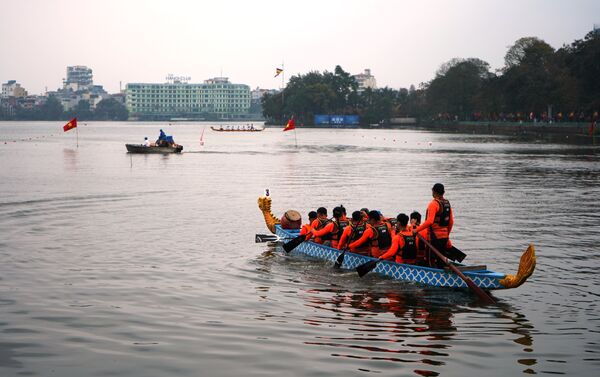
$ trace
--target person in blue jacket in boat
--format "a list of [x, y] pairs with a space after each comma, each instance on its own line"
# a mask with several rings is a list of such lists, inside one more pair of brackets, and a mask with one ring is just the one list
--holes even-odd
[[173, 137], [171, 136], [166, 135], [162, 129], [160, 129], [160, 132], [158, 140], [156, 141], [156, 145], [159, 146], [176, 146], [176, 144], [174, 141]]

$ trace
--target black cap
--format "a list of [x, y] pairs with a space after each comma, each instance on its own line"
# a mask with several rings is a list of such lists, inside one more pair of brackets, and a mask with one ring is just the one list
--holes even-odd
[[432, 188], [432, 190], [436, 193], [440, 195], [442, 195], [445, 193], [445, 189], [443, 184], [439, 183], [436, 183]]

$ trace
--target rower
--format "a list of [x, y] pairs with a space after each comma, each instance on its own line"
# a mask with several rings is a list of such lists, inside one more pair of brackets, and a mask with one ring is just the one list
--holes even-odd
[[[427, 209], [425, 222], [412, 231], [415, 235], [426, 229], [428, 230], [429, 242], [445, 256], [448, 256], [448, 251], [452, 246], [449, 236], [453, 226], [453, 215], [450, 203], [444, 196], [445, 190], [444, 185], [440, 183], [436, 183], [432, 188], [432, 193], [433, 199], [429, 204]], [[444, 265], [435, 255], [430, 255], [430, 266], [437, 267]]]
[[[425, 243], [423, 242], [417, 237], [417, 257], [416, 264], [421, 265], [428, 265], [427, 258], [427, 250]], [[417, 229], [421, 222], [421, 215], [418, 211], [413, 211], [410, 215], [410, 222], [408, 226], [410, 230]], [[419, 233], [426, 239], [428, 239], [428, 229], [425, 229]]]
[[150, 143], [147, 136], [146, 138], [145, 136], [144, 140], [144, 144], [142, 144], [146, 147], [150, 147]]
[[350, 244], [350, 248], [355, 248], [370, 242], [371, 251], [370, 252], [371, 256], [376, 258], [389, 249], [391, 245], [394, 234], [393, 230], [388, 222], [382, 221], [380, 213], [373, 210], [369, 212], [369, 226], [360, 239]]
[[367, 208], [363, 208], [360, 210], [363, 216], [363, 220], [366, 222], [368, 222], [369, 216], [369, 209]]
[[363, 220], [363, 216], [361, 211], [354, 211], [352, 214], [351, 221], [349, 222], [349, 226], [346, 227], [343, 232], [338, 243], [338, 249], [341, 250], [349, 248], [351, 252], [367, 256], [369, 255], [370, 249], [369, 245], [367, 244], [358, 247], [352, 248], [349, 247], [349, 243], [356, 241], [362, 237], [367, 228], [367, 223]]
[[308, 214], [309, 221], [308, 224], [304, 224], [301, 228], [300, 235], [304, 235], [308, 236], [311, 232], [312, 228], [312, 222], [317, 219], [317, 212], [311, 210]]
[[395, 260], [396, 263], [415, 264], [417, 260], [418, 241], [416, 237], [412, 232], [408, 224], [409, 218], [406, 214], [402, 213], [396, 217], [399, 231], [393, 239], [392, 244], [388, 251], [383, 254], [378, 258], [381, 260]]
[[338, 243], [343, 231], [348, 225], [347, 220], [343, 220], [343, 210], [339, 207], [335, 207], [333, 210], [333, 220], [325, 226], [318, 230], [313, 230], [312, 233], [315, 238], [320, 238], [325, 246], [330, 246], [334, 248], [338, 248]]
[[[328, 218], [327, 211], [327, 209], [323, 207], [319, 207], [316, 212], [317, 212], [317, 219], [315, 220], [311, 223], [313, 231], [317, 231], [322, 229], [332, 221]], [[317, 237], [318, 238], [314, 238], [314, 242], [321, 244], [325, 241], [330, 239], [331, 238], [324, 239]]]

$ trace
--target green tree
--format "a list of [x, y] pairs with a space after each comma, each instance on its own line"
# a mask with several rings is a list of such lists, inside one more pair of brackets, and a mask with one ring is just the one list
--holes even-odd
[[113, 98], [108, 98], [102, 100], [98, 103], [94, 112], [96, 120], [108, 120], [123, 121], [128, 119], [128, 111], [126, 107], [119, 102]]
[[64, 109], [62, 105], [58, 99], [54, 96], [49, 96], [45, 103], [41, 106], [38, 112], [34, 117], [41, 120], [58, 120], [63, 118]]

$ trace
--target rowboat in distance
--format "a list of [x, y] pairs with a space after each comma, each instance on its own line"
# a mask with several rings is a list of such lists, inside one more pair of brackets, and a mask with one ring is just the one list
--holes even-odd
[[211, 130], [218, 132], [259, 132], [263, 131], [266, 127], [260, 128], [256, 128], [252, 126], [224, 126], [226, 127], [221, 126], [218, 128], [211, 126]]
[[[457, 275], [450, 270], [397, 263], [389, 261], [380, 261], [372, 272], [397, 280], [413, 282], [429, 286], [464, 289], [468, 289], [467, 284]], [[469, 266], [461, 264], [456, 264], [459, 270], [473, 281], [477, 286], [486, 291], [515, 288], [521, 285], [533, 274], [536, 263], [535, 247], [530, 245], [521, 256], [517, 274], [511, 275], [489, 270], [484, 266]], [[263, 196], [258, 199], [258, 205], [263, 215], [267, 228], [281, 240], [289, 240], [299, 235], [299, 229], [283, 229], [280, 220], [271, 213], [271, 197]], [[313, 258], [335, 262], [343, 251], [309, 241], [302, 243], [289, 253], [292, 255], [302, 255]], [[344, 258], [341, 268], [346, 269], [352, 269], [377, 259], [347, 251]]]
[[143, 154], [151, 154], [155, 153], [158, 154], [177, 153], [181, 153], [183, 147], [182, 145], [168, 146], [146, 146], [142, 144], [126, 144], [127, 151], [130, 153]]

